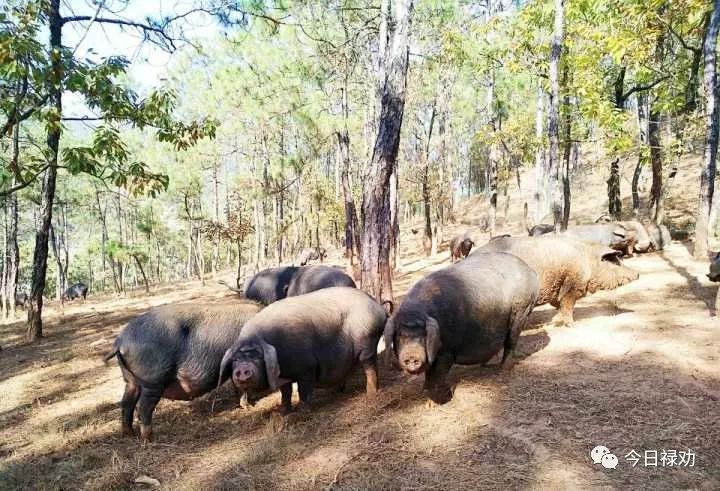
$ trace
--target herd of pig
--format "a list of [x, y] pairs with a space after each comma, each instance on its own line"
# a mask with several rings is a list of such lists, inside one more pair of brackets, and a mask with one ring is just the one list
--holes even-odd
[[203, 395], [231, 380], [240, 398], [251, 403], [279, 389], [283, 414], [291, 411], [292, 384], [296, 382], [300, 400], [297, 410], [308, 410], [315, 387], [343, 387], [353, 368], [360, 364], [364, 370], [368, 396], [378, 391], [378, 345], [383, 334], [389, 366], [400, 366], [406, 373], [426, 375], [424, 388], [430, 400], [442, 404], [453, 398], [447, 375], [453, 364], [484, 364], [502, 352], [501, 367], [511, 366], [517, 340], [534, 307], [548, 303], [559, 310], [553, 322], [571, 326], [575, 301], [593, 292], [619, 287], [638, 278], [638, 273], [620, 263], [621, 255], [661, 248], [669, 238], [667, 231], [656, 227], [648, 231], [637, 222], [615, 222], [576, 227], [565, 233], [538, 234], [536, 229], [526, 237], [499, 236], [470, 253], [474, 242], [467, 236], [456, 237], [450, 245], [451, 265], [429, 274], [414, 284], [396, 310], [391, 302], [380, 303], [356, 287], [354, 280], [339, 269], [321, 265], [279, 267], [263, 270], [247, 280], [242, 293], [246, 300], [220, 305], [169, 305], [155, 308], [129, 322], [117, 338], [106, 361], [116, 356], [126, 385], [121, 402], [121, 431], [132, 436], [136, 409], [142, 441], [152, 440], [152, 414], [161, 398], [188, 400]]

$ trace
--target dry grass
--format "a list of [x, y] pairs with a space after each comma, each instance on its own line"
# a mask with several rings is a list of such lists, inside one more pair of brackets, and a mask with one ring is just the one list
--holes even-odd
[[[238, 408], [233, 391], [224, 387], [211, 414], [212, 394], [189, 403], [161, 401], [154, 419], [158, 441], [146, 446], [118, 435], [122, 381], [117, 367], [103, 365], [101, 358], [125, 322], [153, 305], [170, 302], [234, 301], [223, 288], [210, 281], [204, 288], [197, 281], [155, 292], [154, 296], [125, 298], [104, 297], [49, 313], [45, 339], [31, 347], [22, 343], [23, 323], [0, 325], [0, 488], [67, 489], [135, 489], [134, 480], [142, 474], [158, 479], [166, 489], [426, 489], [527, 488], [578, 489], [591, 487], [720, 489], [720, 323], [708, 313], [716, 289], [703, 278], [707, 265], [692, 260], [683, 244], [675, 243], [666, 251], [626, 261], [641, 272], [641, 279], [616, 291], [599, 293], [578, 303], [576, 328], [555, 328], [546, 324], [553, 312], [545, 307], [537, 310], [519, 345], [522, 360], [509, 372], [494, 367], [454, 367], [455, 396], [447, 405], [429, 407], [421, 392], [422, 381], [385, 369], [381, 371], [382, 390], [374, 400], [365, 399], [360, 371], [352, 378], [345, 393], [318, 390], [315, 410], [310, 414], [278, 415], [279, 394], [271, 395], [249, 410]], [[631, 450], [689, 449], [698, 454], [694, 468], [631, 468], [623, 457]], [[408, 232], [404, 247], [402, 273], [395, 283], [400, 295], [428, 271], [447, 265], [446, 250], [431, 258], [420, 258], [418, 243]], [[621, 459], [617, 470], [607, 470], [592, 464], [588, 451], [597, 444], [607, 445]], [[506, 230], [518, 231], [522, 198], [513, 195]], [[674, 217], [687, 217], [690, 203], [680, 190], [671, 197]], [[602, 196], [602, 175], [587, 175], [582, 191]], [[603, 203], [583, 204], [577, 213], [584, 218], [597, 214]], [[484, 211], [481, 200], [470, 200], [463, 215], [476, 216]], [[678, 183], [690, 186], [693, 163], [683, 167]], [[448, 235], [468, 227], [450, 227]]]

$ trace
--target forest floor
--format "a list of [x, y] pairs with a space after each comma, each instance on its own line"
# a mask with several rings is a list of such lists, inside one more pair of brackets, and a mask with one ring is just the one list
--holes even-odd
[[[553, 309], [537, 308], [519, 342], [520, 361], [508, 372], [494, 367], [454, 367], [451, 374], [455, 386], [454, 399], [444, 406], [428, 406], [421, 392], [422, 378], [406, 376], [381, 365], [381, 392], [373, 399], [366, 398], [360, 369], [343, 393], [318, 390], [313, 412], [282, 417], [278, 412], [279, 394], [269, 396], [250, 409], [239, 408], [233, 390], [223, 387], [211, 412], [214, 393], [191, 402], [161, 401], [155, 414], [156, 442], [146, 445], [119, 434], [119, 408], [123, 385], [116, 363], [104, 364], [102, 360], [124, 323], [153, 305], [177, 302], [234, 302], [236, 298], [212, 279], [203, 287], [198, 281], [156, 289], [150, 295], [127, 298], [99, 297], [61, 309], [53, 306], [46, 317], [46, 337], [32, 346], [22, 342], [24, 326], [20, 320], [0, 327], [0, 488], [68, 489], [135, 488], [138, 476], [156, 478], [164, 489], [435, 489], [520, 488], [582, 489], [590, 487], [672, 489], [676, 488], [719, 489], [720, 480], [720, 321], [711, 315], [716, 288], [705, 277], [707, 262], [693, 261], [685, 243], [673, 242], [665, 251], [638, 256], [625, 262], [640, 272], [640, 279], [619, 289], [590, 296], [578, 302], [572, 329], [548, 325]], [[394, 284], [399, 297], [422, 275], [449, 264], [446, 250], [428, 258], [420, 254], [416, 238], [406, 231], [402, 268]], [[693, 195], [682, 202], [683, 190], [669, 197], [671, 218], [676, 224], [691, 216]], [[575, 196], [604, 196], [603, 175], [587, 175], [576, 184]], [[592, 463], [589, 451], [598, 444], [608, 447], [620, 460], [615, 470]], [[519, 232], [522, 196], [512, 196], [504, 230]], [[582, 222], [598, 214], [606, 206], [598, 199], [579, 202], [575, 216]], [[463, 204], [463, 218], [476, 217], [485, 210], [479, 197]], [[684, 453], [684, 464], [660, 458], [673, 450]], [[626, 456], [634, 451], [641, 457], [635, 467]], [[460, 224], [448, 228], [446, 235], [468, 228]], [[657, 452], [657, 466], [645, 466], [645, 456], [652, 465], [653, 450]], [[695, 168], [688, 164], [686, 175], [696, 178]], [[487, 238], [471, 228], [480, 244]], [[694, 453], [694, 465], [689, 465], [687, 451]]]

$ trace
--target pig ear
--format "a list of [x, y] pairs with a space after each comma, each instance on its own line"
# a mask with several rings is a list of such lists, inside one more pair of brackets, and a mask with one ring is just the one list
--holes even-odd
[[620, 237], [626, 237], [628, 232], [628, 230], [623, 226], [619, 224], [615, 226], [613, 230], [613, 234]]
[[386, 300], [382, 302], [382, 305], [388, 317], [392, 315], [394, 311], [394, 303], [390, 300]]
[[608, 261], [616, 264], [620, 264], [620, 260], [619, 258], [622, 252], [612, 249], [608, 247], [605, 247], [600, 249], [599, 258], [602, 260]]
[[278, 389], [280, 385], [280, 370], [278, 362], [276, 349], [270, 344], [263, 342], [262, 347], [264, 360], [267, 379], [271, 390], [274, 391]]
[[226, 377], [224, 376], [229, 366], [227, 366], [231, 359], [233, 354], [233, 349], [229, 347], [226, 351], [221, 362], [220, 367], [218, 379], [218, 383], [217, 387], [219, 388], [222, 384]]
[[435, 318], [428, 316], [426, 320], [426, 348], [428, 365], [433, 363], [440, 348], [441, 342], [440, 337], [439, 326]]
[[385, 325], [384, 332], [384, 336], [385, 350], [389, 353], [394, 349], [393, 345], [394, 333], [395, 329], [394, 326], [394, 322], [392, 318], [388, 318]]

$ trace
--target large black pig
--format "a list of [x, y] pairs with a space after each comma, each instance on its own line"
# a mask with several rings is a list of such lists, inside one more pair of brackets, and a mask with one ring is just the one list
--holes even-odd
[[300, 295], [321, 289], [338, 286], [356, 287], [354, 281], [340, 269], [321, 265], [296, 267], [292, 266], [269, 268], [261, 271], [247, 280], [243, 290], [231, 287], [225, 283], [221, 282], [237, 293], [244, 294], [246, 298], [268, 305], [279, 300], [287, 297]]
[[377, 389], [377, 346], [387, 318], [385, 310], [367, 294], [355, 288], [333, 287], [281, 300], [265, 308], [246, 324], [239, 338], [225, 354], [220, 365], [219, 384], [228, 376], [240, 391], [258, 393], [268, 390], [281, 390], [283, 413], [291, 410], [292, 383], [297, 381], [301, 407], [308, 409], [315, 386], [323, 387], [342, 386], [355, 365], [359, 362], [365, 370], [367, 394], [374, 394]]
[[82, 282], [79, 282], [72, 285], [65, 291], [61, 297], [61, 301], [64, 302], [70, 300], [74, 300], [78, 298], [82, 298], [85, 302], [89, 288], [87, 285]]
[[156, 307], [129, 322], [115, 340], [113, 352], [106, 357], [106, 361], [116, 356], [126, 384], [121, 404], [121, 421], [123, 434], [133, 434], [132, 426], [136, 404], [138, 408], [141, 438], [146, 441], [152, 439], [152, 415], [160, 398], [189, 400], [208, 392], [216, 386], [219, 375], [219, 366], [225, 352], [238, 337], [245, 322], [262, 309], [259, 304], [247, 302], [224, 305], [171, 305]]
[[291, 280], [287, 290], [287, 297], [291, 297], [308, 293], [325, 288], [341, 286], [356, 288], [355, 282], [343, 271], [337, 268], [319, 265], [315, 266], [307, 266], [298, 268]]
[[453, 364], [477, 364], [486, 363], [503, 348], [502, 364], [506, 364], [514, 349], [521, 331], [536, 302], [539, 284], [537, 274], [519, 258], [505, 253], [475, 253], [462, 261], [430, 274], [413, 286], [395, 314], [386, 324], [385, 341], [387, 349], [393, 348], [402, 369], [411, 374], [425, 373], [425, 388], [432, 400], [438, 403], [448, 402], [453, 396], [445, 378]]

